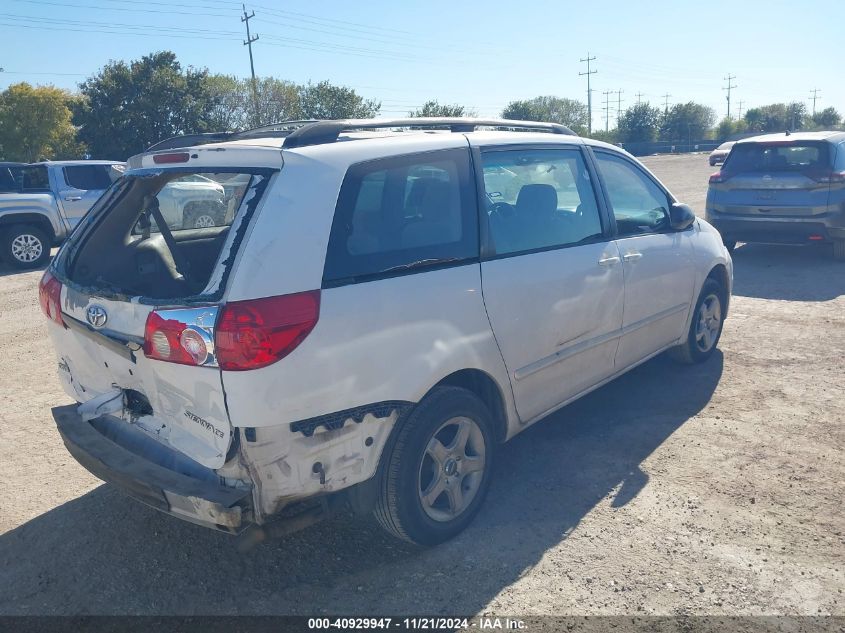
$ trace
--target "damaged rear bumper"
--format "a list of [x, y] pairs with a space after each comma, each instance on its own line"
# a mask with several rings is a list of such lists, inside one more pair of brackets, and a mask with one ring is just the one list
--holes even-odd
[[191, 461], [122, 421], [105, 416], [89, 422], [82, 419], [75, 404], [51, 409], [59, 432], [69, 452], [80, 464], [97, 477], [120, 488], [128, 495], [159, 510], [200, 525], [232, 533], [238, 533], [247, 527], [252, 490], [222, 486], [213, 471]]

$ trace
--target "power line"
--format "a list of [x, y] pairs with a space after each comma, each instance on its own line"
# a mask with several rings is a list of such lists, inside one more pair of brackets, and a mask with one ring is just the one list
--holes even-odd
[[579, 72], [579, 76], [587, 75], [587, 94], [588, 98], [587, 102], [588, 108], [588, 135], [591, 134], [592, 114], [592, 92], [590, 82], [590, 75], [597, 73], [597, 70], [591, 70], [590, 65], [596, 58], [595, 56], [591, 57], [588, 51], [587, 58], [580, 59], [580, 62], [586, 62], [587, 66], [587, 72]]
[[667, 93], [661, 96], [665, 101], [665, 113], [668, 113], [669, 98], [673, 95]]
[[819, 89], [813, 89], [811, 92], [813, 93], [811, 97], [811, 98], [813, 102], [812, 111], [812, 115], [815, 116], [816, 110], [816, 100], [822, 98], [817, 96], [818, 93], [821, 92]]
[[738, 113], [738, 119], [742, 119], [743, 106], [744, 102], [745, 101], [740, 100], [739, 102]]
[[731, 118], [730, 104], [730, 100], [731, 90], [738, 85], [732, 84], [732, 80], [737, 77], [729, 74], [725, 79], [727, 82], [727, 86], [722, 89], [727, 91], [726, 99], [727, 101], [727, 120]]
[[621, 97], [623, 90], [620, 89], [616, 91], [617, 93], [617, 112], [616, 116], [617, 122], [618, 122], [621, 111], [622, 98]]
[[635, 96], [636, 96], [637, 100], [637, 104], [638, 106], [641, 102], [641, 97], [644, 96], [643, 93], [639, 92], [637, 92]]

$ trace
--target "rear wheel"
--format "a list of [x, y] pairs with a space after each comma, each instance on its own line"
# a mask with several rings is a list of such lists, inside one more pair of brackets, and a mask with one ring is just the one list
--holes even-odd
[[834, 240], [833, 243], [833, 251], [834, 259], [840, 261], [845, 261], [845, 240]]
[[7, 229], [3, 235], [2, 242], [3, 258], [12, 266], [19, 269], [26, 269], [39, 267], [46, 263], [50, 256], [51, 243], [46, 232], [37, 227], [29, 225], [16, 225]]
[[183, 215], [183, 228], [187, 229], [200, 228], [209, 228], [222, 224], [225, 211], [225, 205], [216, 201], [199, 201], [188, 203], [185, 207]]
[[454, 387], [437, 387], [423, 399], [400, 424], [395, 440], [384, 456], [380, 470], [379, 496], [374, 513], [379, 524], [392, 535], [419, 545], [430, 546], [446, 541], [465, 529], [477, 513], [489, 487], [495, 446], [490, 412], [481, 400], [469, 391]]
[[708, 359], [714, 352], [721, 336], [727, 296], [724, 288], [712, 278], [708, 278], [704, 284], [696, 304], [688, 334], [684, 343], [670, 350], [670, 355], [680, 362], [688, 364], [700, 363]]

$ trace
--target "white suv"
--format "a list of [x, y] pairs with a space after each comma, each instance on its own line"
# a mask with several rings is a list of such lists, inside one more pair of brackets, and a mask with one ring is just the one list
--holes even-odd
[[[717, 232], [676, 200], [638, 161], [614, 146], [577, 137], [561, 125], [496, 120], [414, 119], [310, 122], [229, 135], [215, 143], [182, 148], [177, 138], [165, 149], [137, 156], [65, 244], [41, 282], [40, 297], [58, 357], [59, 374], [67, 392], [81, 405], [54, 408], [54, 416], [69, 452], [91, 472], [150, 505], [187, 520], [254, 539], [298, 529], [341, 508], [373, 513], [389, 533], [420, 544], [436, 544], [460, 532], [478, 512], [491, 480], [497, 445], [559, 408], [667, 349], [684, 362], [703, 362], [716, 350], [731, 291], [733, 264]], [[158, 194], [199, 174], [215, 182], [242, 181], [225, 217], [209, 227], [170, 228], [162, 217]]]

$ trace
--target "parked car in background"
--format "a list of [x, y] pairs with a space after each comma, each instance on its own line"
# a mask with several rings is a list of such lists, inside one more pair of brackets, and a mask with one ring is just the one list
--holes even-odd
[[216, 179], [229, 180], [233, 175], [228, 173], [217, 175], [190, 174], [166, 185], [158, 195], [161, 211], [170, 228], [180, 229], [213, 227], [223, 223], [227, 209], [225, 187]]
[[125, 163], [111, 161], [55, 161], [13, 166], [10, 170], [14, 182], [7, 188], [0, 190], [0, 258], [17, 268], [37, 267], [44, 264], [49, 257], [51, 248], [63, 240], [111, 184], [122, 175]]
[[[323, 121], [301, 124], [282, 139], [269, 130], [227, 135], [233, 142], [162, 150], [130, 158], [127, 174], [98, 204], [44, 274], [39, 290], [64, 389], [78, 404], [52, 410], [68, 451], [91, 472], [159, 510], [202, 525], [253, 538], [302, 528], [343, 507], [374, 515], [385, 531], [424, 546], [442, 542], [464, 529], [478, 512], [489, 486], [498, 445], [568, 403], [666, 350], [683, 363], [703, 362], [714, 354], [727, 313], [732, 283], [732, 261], [717, 232], [676, 199], [641, 163], [615, 146], [577, 136], [561, 125], [535, 122], [416, 118], [404, 120]], [[159, 198], [167, 188], [204, 178], [217, 182], [219, 174], [238, 174], [222, 181], [244, 189], [228, 201], [234, 213], [217, 225], [166, 230]], [[130, 235], [130, 227], [154, 223], [164, 230]]]
[[21, 184], [21, 170], [27, 164], [12, 162], [0, 162], [0, 193], [5, 193], [19, 191]]
[[725, 160], [736, 141], [729, 141], [723, 143], [712, 151], [709, 157], [709, 164], [713, 166], [724, 163]]
[[729, 250], [738, 242], [811, 243], [832, 242], [835, 259], [845, 260], [845, 132], [825, 131], [816, 132], [770, 134], [737, 141], [721, 170], [710, 177], [706, 206], [706, 219], [720, 231]]

